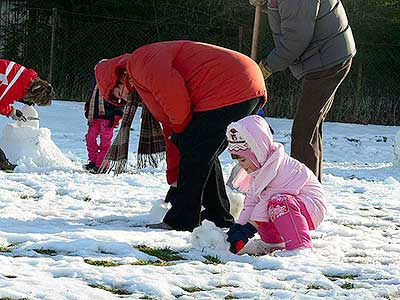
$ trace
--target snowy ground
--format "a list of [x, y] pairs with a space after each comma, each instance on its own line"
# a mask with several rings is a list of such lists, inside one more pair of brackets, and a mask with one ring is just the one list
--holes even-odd
[[[229, 253], [225, 245], [210, 224], [205, 224], [194, 234], [172, 231], [152, 230], [139, 226], [145, 223], [160, 221], [165, 208], [160, 204], [168, 188], [164, 178], [164, 166], [139, 172], [130, 167], [130, 172], [119, 176], [88, 174], [79, 167], [87, 161], [84, 137], [87, 128], [82, 103], [56, 102], [49, 108], [39, 108], [41, 127], [50, 129], [52, 140], [73, 163], [42, 167], [36, 167], [31, 163], [19, 167], [15, 173], [0, 172], [0, 299], [69, 299], [73, 300], [152, 299], [400, 299], [400, 168], [392, 168], [393, 152], [393, 139], [399, 127], [370, 126], [334, 123], [326, 123], [324, 128], [325, 166], [324, 186], [329, 200], [329, 214], [319, 229], [312, 234], [315, 247], [311, 254], [289, 257], [234, 255]], [[287, 152], [290, 146], [290, 120], [269, 119], [276, 133], [275, 138], [284, 144]], [[134, 163], [139, 122], [135, 122], [131, 143], [131, 167]], [[224, 175], [228, 176], [233, 163], [226, 153], [221, 158], [224, 169]], [[9, 120], [3, 117], [0, 121], [0, 135]]]

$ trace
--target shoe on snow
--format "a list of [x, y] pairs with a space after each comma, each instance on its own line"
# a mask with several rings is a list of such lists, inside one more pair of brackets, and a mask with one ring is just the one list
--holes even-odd
[[149, 224], [146, 225], [147, 228], [155, 229], [172, 230], [173, 230], [173, 228], [167, 224], [163, 222], [159, 223]]
[[90, 162], [87, 164], [83, 165], [83, 167], [84, 169], [89, 171], [96, 167], [96, 164], [94, 162]]
[[0, 161], [0, 170], [6, 171], [7, 172], [11, 172], [15, 169], [17, 165], [11, 163], [7, 160], [5, 161]]

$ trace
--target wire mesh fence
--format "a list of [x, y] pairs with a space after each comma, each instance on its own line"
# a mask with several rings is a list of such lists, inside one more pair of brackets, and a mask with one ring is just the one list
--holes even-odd
[[[158, 41], [188, 39], [220, 45], [250, 55], [251, 45], [252, 23], [242, 24], [232, 22], [208, 23], [196, 23], [193, 18], [185, 18], [171, 22], [155, 20], [149, 21], [134, 19], [116, 18], [74, 13], [53, 9], [30, 9], [24, 8], [3, 11], [0, 21], [0, 57], [13, 60], [37, 71], [42, 78], [50, 80], [55, 88], [58, 99], [84, 101], [89, 97], [91, 83], [94, 79], [93, 70], [94, 65], [103, 58], [108, 58], [131, 52], [143, 45]], [[358, 50], [350, 73], [337, 93], [333, 108], [328, 116], [329, 120], [337, 121], [394, 125], [400, 125], [400, 82], [399, 69], [400, 45], [395, 43], [387, 45], [369, 44], [365, 41], [356, 40]], [[268, 82], [269, 101], [265, 108], [268, 115], [278, 117], [293, 117], [300, 85], [287, 71], [274, 74]], [[260, 58], [266, 55], [273, 45], [272, 38], [265, 27], [259, 47]]]

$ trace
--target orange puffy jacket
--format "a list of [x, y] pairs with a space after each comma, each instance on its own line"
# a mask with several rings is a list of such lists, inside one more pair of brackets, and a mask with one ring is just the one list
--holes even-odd
[[9, 116], [12, 110], [11, 104], [15, 102], [23, 99], [26, 95], [29, 87], [32, 81], [38, 79], [38, 74], [32, 69], [27, 69], [21, 65], [14, 62], [8, 60], [0, 59], [0, 114], [7, 116]]
[[135, 87], [146, 105], [155, 118], [163, 124], [168, 126], [178, 133], [182, 132], [191, 119], [192, 112], [208, 111], [235, 104], [257, 97], [264, 96], [266, 101], [266, 89], [262, 74], [257, 64], [247, 56], [235, 51], [209, 44], [189, 41], [173, 41], [150, 44], [140, 47], [129, 56], [126, 69]]
[[167, 143], [167, 183], [175, 182], [178, 176], [179, 151], [168, 138], [173, 130], [177, 133], [182, 132], [190, 121], [192, 116], [192, 112], [208, 111], [235, 104], [254, 98], [263, 96], [266, 102], [266, 89], [263, 76], [257, 64], [249, 57], [238, 52], [217, 46], [193, 41], [172, 41], [151, 44], [140, 47], [130, 55], [126, 68], [131, 80], [147, 107], [155, 118], [162, 123]]

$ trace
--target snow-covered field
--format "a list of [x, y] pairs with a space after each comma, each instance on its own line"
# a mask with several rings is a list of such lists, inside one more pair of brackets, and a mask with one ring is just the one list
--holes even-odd
[[[116, 177], [109, 175], [91, 175], [79, 167], [86, 162], [85, 134], [87, 129], [82, 103], [63, 102], [55, 101], [51, 107], [39, 108], [41, 130], [31, 133], [11, 128], [6, 118], [0, 118], [0, 136], [13, 130], [12, 136], [3, 137], [0, 142], [14, 141], [8, 149], [25, 150], [15, 173], [0, 172], [0, 299], [71, 299], [75, 300], [152, 299], [400, 299], [400, 168], [393, 167], [393, 139], [400, 127], [326, 123], [324, 129], [325, 173], [324, 184], [329, 202], [329, 214], [319, 229], [312, 233], [315, 248], [311, 254], [289, 257], [236, 255], [229, 253], [218, 232], [211, 224], [205, 224], [193, 233], [147, 229], [139, 225], [160, 220], [166, 208], [161, 202], [168, 188], [164, 176], [165, 167], [138, 171], [133, 168], [138, 134], [138, 119], [132, 130], [130, 172]], [[270, 119], [276, 133], [274, 138], [284, 144], [289, 152], [291, 120]], [[226, 179], [234, 163], [225, 152], [221, 159]], [[45, 149], [38, 150], [41, 142], [54, 150], [47, 158]]]

